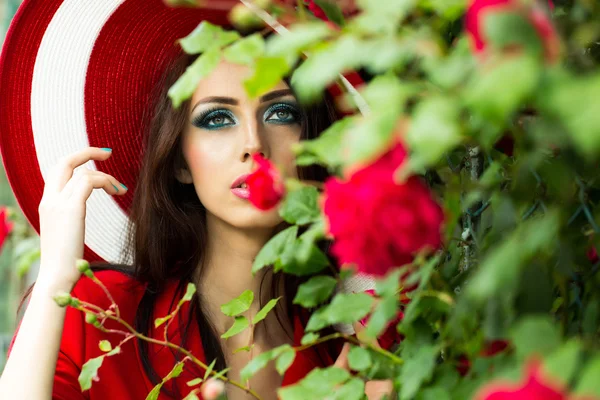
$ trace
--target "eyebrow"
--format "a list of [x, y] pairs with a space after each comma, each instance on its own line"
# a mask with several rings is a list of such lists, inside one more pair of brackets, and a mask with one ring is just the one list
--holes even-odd
[[[199, 101], [192, 107], [192, 113], [198, 105], [202, 104], [211, 103], [215, 103], [231, 105], [238, 105], [239, 103], [237, 99], [231, 97], [217, 96], [213, 96], [204, 98]], [[280, 97], [282, 97], [294, 94], [291, 89], [283, 89], [270, 92], [260, 97], [260, 103], [266, 102]]]

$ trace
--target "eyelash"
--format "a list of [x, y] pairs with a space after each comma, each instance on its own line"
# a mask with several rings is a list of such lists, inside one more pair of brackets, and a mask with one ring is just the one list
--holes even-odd
[[[207, 124], [215, 117], [223, 117], [235, 121], [235, 118], [231, 112], [222, 108], [216, 107], [205, 110], [192, 120], [192, 124], [198, 128], [209, 129], [218, 129], [232, 125], [231, 123], [214, 126]], [[302, 114], [294, 105], [286, 103], [277, 103], [269, 107], [265, 113], [269, 116], [264, 120], [267, 121], [274, 114], [279, 111], [287, 111], [292, 115], [293, 119], [292, 121], [286, 121], [276, 122], [278, 121], [273, 119], [271, 123], [280, 124], [292, 124], [299, 123]]]
[[206, 110], [193, 119], [192, 124], [198, 128], [213, 129], [218, 129], [224, 126], [228, 126], [233, 124], [228, 124], [217, 126], [211, 126], [207, 124], [211, 119], [215, 117], [225, 117], [231, 120], [235, 121], [234, 116], [228, 111], [218, 107], [214, 107]]
[[289, 112], [292, 116], [294, 120], [290, 121], [276, 122], [276, 120], [273, 120], [273, 123], [285, 124], [292, 123], [299, 123], [301, 118], [301, 114], [297, 107], [291, 104], [287, 103], [276, 103], [270, 107], [265, 113], [269, 115], [266, 120], [274, 114], [279, 111], [285, 111]]

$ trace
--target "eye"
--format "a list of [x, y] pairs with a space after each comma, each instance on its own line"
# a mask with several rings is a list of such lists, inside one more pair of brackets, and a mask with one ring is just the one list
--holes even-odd
[[210, 109], [203, 112], [195, 118], [192, 122], [193, 125], [199, 128], [208, 129], [217, 129], [228, 126], [235, 125], [235, 118], [229, 110], [223, 109]]
[[300, 122], [300, 113], [299, 109], [295, 106], [290, 104], [283, 103], [279, 103], [271, 106], [265, 113], [266, 116], [265, 121], [266, 122], [281, 124], [292, 124]]

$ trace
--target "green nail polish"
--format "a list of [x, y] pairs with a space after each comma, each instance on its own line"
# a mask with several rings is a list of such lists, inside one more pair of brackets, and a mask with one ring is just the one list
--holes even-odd
[[112, 149], [110, 148], [100, 148], [103, 150], [108, 152], [112, 152]]
[[118, 193], [119, 191], [119, 189], [117, 188], [118, 187], [113, 184], [113, 186]]
[[125, 185], [121, 183], [121, 186], [127, 190], [128, 189]]

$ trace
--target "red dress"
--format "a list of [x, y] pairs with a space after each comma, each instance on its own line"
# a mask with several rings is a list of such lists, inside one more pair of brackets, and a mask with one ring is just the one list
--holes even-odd
[[[139, 350], [136, 338], [132, 339], [123, 345], [121, 353], [105, 358], [98, 372], [98, 381], [92, 383], [91, 389], [82, 393], [78, 382], [78, 378], [82, 365], [88, 360], [103, 354], [98, 345], [101, 340], [109, 340], [114, 348], [125, 336], [114, 333], [105, 333], [85, 322], [85, 314], [69, 306], [66, 312], [63, 334], [56, 369], [52, 398], [60, 400], [105, 399], [145, 399], [153, 386], [145, 374], [139, 356]], [[137, 306], [143, 295], [145, 286], [126, 275], [115, 271], [103, 271], [94, 273], [105, 285], [119, 306], [121, 317], [133, 327]], [[327, 354], [323, 354], [326, 361], [325, 366], [320, 360], [313, 347], [297, 353], [295, 360], [283, 377], [283, 387], [292, 384], [301, 379], [315, 367], [322, 367], [333, 364], [333, 360]], [[168, 284], [165, 291], [157, 298], [152, 324], [152, 331], [147, 335], [160, 340], [164, 339], [164, 325], [154, 330], [153, 323], [155, 318], [166, 316], [175, 309], [183, 293], [176, 291], [177, 282], [173, 281]], [[71, 292], [73, 296], [106, 309], [110, 306], [110, 302], [100, 287], [87, 277], [82, 277]], [[156, 372], [162, 377], [166, 376], [177, 362], [171, 349], [153, 344], [148, 344], [149, 359]], [[175, 384], [184, 398], [191, 390], [185, 383], [203, 374], [202, 369], [191, 363], [186, 362], [183, 373], [164, 386], [169, 389]], [[196, 357], [207, 364], [204, 355], [197, 324], [191, 323], [186, 348]], [[170, 342], [180, 344], [179, 320], [176, 316], [169, 326], [168, 337]], [[294, 323], [294, 346], [299, 345], [304, 332], [300, 319], [296, 317]], [[126, 330], [115, 321], [107, 321], [105, 326], [110, 329]], [[182, 316], [187, 315], [189, 303], [185, 303], [180, 312]], [[167, 396], [161, 393], [159, 400], [167, 400]]]

